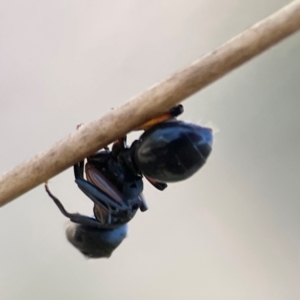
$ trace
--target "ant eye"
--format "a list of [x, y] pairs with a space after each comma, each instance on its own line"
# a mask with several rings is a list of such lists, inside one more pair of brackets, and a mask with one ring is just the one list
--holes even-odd
[[130, 185], [130, 188], [136, 188], [137, 187], [136, 183], [134, 183]]

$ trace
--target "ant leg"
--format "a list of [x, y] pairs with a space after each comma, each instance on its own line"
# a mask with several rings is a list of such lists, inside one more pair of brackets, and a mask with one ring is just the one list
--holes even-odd
[[82, 161], [78, 162], [76, 165], [75, 163], [73, 170], [74, 168], [74, 174], [75, 178], [83, 178], [84, 174], [83, 176], [84, 168], [84, 161]]
[[146, 130], [157, 124], [165, 121], [176, 117], [183, 113], [183, 106], [180, 104], [170, 109], [169, 111], [162, 114], [154, 118], [143, 124], [134, 130]]
[[163, 191], [166, 187], [167, 189], [167, 184], [165, 183], [156, 181], [144, 175], [144, 176], [149, 182], [151, 184], [156, 188], [161, 191]]
[[[105, 164], [110, 157], [111, 156], [111, 152], [108, 150], [104, 150], [106, 151], [101, 151], [91, 156], [87, 157], [87, 161], [90, 162], [94, 165], [101, 168], [103, 164]], [[76, 166], [75, 164], [74, 168]]]
[[[116, 187], [103, 175], [99, 169], [92, 164], [87, 163], [85, 167], [86, 169], [87, 181], [83, 176], [83, 164], [78, 164], [74, 166], [74, 172], [76, 176], [75, 181], [82, 192], [94, 202], [94, 214], [97, 220], [101, 223], [107, 223], [122, 224], [126, 223], [131, 220], [131, 219], [135, 213], [136, 209], [140, 207], [143, 203], [139, 201], [133, 205], [124, 200], [122, 195]], [[118, 221], [112, 219], [117, 216]], [[135, 204], [138, 207], [134, 208]]]
[[123, 202], [118, 202], [116, 201], [111, 197], [103, 191], [84, 179], [78, 178], [75, 181], [82, 192], [88, 196], [94, 203], [95, 204], [108, 211], [108, 213], [118, 212], [120, 210], [126, 210], [128, 209], [127, 205]]
[[127, 138], [126, 136], [123, 137], [117, 140], [113, 143], [111, 152], [113, 157], [117, 157], [120, 152], [124, 151], [127, 147], [127, 142], [126, 144]]
[[175, 106], [169, 110], [169, 113], [174, 117], [176, 117], [180, 115], [184, 112], [184, 109], [182, 104], [178, 104], [180, 105]]
[[72, 222], [77, 223], [83, 225], [94, 227], [101, 229], [108, 228], [113, 228], [116, 227], [110, 224], [103, 224], [101, 223], [97, 220], [93, 218], [75, 213], [70, 213], [66, 211], [66, 210], [60, 201], [53, 195], [49, 189], [47, 182], [45, 184], [45, 189], [49, 196], [54, 202], [57, 206], [63, 215], [70, 219]]
[[[84, 179], [83, 174], [83, 170], [84, 166], [83, 162], [78, 163], [80, 164], [74, 165], [75, 181], [80, 189], [93, 201], [95, 205], [98, 205], [109, 213], [116, 212], [120, 210], [127, 210], [128, 208], [124, 201], [122, 201], [121, 195], [116, 195], [118, 194], [114, 191], [109, 190], [110, 186], [107, 182], [107, 186], [108, 192], [106, 192], [100, 188], [95, 185]], [[93, 169], [88, 173], [94, 175], [99, 175], [101, 180], [101, 173], [97, 174]], [[96, 181], [99, 186], [104, 187], [105, 183]], [[108, 194], [111, 194], [112, 196], [113, 191], [116, 198], [114, 198]], [[105, 180], [102, 176], [102, 181]]]
[[148, 208], [145, 197], [144, 196], [142, 192], [139, 196], [140, 202], [141, 200], [140, 210], [143, 212], [147, 210], [148, 210]]

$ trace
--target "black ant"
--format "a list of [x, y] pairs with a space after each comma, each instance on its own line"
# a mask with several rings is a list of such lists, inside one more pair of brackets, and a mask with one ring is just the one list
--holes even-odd
[[[145, 130], [138, 140], [134, 141], [129, 148], [126, 144], [126, 137], [117, 140], [113, 145], [111, 151], [107, 148], [88, 158], [86, 165], [83, 160], [74, 166], [75, 181], [80, 189], [94, 202], [94, 218], [75, 213], [68, 213], [60, 202], [50, 191], [46, 182], [45, 187], [47, 192], [63, 214], [73, 222], [67, 229], [67, 238], [74, 246], [86, 256], [91, 258], [110, 257], [113, 251], [118, 247], [125, 237], [127, 232], [127, 224], [134, 216], [138, 209], [144, 211], [148, 209], [142, 193], [143, 189], [142, 176], [148, 179], [150, 183], [160, 190], [167, 188], [166, 182], [176, 182], [186, 179], [191, 176], [203, 166], [210, 153], [213, 139], [212, 130], [195, 124], [176, 120], [176, 117], [184, 111], [182, 105], [178, 105], [166, 113], [144, 124], [139, 129]], [[83, 177], [85, 168], [86, 179]]]

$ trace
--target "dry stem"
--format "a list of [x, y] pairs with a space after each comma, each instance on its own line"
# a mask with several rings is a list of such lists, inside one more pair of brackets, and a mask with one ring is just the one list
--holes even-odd
[[0, 177], [0, 206], [5, 204], [56, 175], [94, 152], [125, 134], [146, 121], [167, 110], [187, 97], [211, 83], [235, 68], [294, 32], [300, 28], [300, 0], [292, 2], [274, 14], [253, 26], [186, 68], [160, 83], [150, 88], [140, 95], [116, 109], [110, 112], [100, 119], [89, 123], [54, 145], [50, 149], [35, 156], [31, 159], [21, 164]]

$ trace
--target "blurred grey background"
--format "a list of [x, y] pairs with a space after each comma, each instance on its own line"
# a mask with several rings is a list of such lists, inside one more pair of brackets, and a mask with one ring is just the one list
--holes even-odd
[[[144, 213], [139, 213], [130, 224], [129, 236], [108, 260], [87, 260], [66, 241], [64, 233], [65, 220], [41, 186], [0, 209], [0, 300], [30, 299], [104, 299], [108, 300], [131, 299], [204, 299], [255, 300], [300, 299], [300, 204], [299, 200], [300, 188], [299, 96], [300, 92], [300, 43], [299, 32], [184, 102], [185, 110], [184, 119], [206, 125], [211, 123], [216, 132], [213, 153], [204, 168], [192, 178], [182, 183], [170, 184], [167, 190], [160, 193], [146, 183], [145, 192], [150, 209]], [[200, 57], [289, 2], [282, 0], [218, 0], [210, 1], [182, 0], [124, 1], [78, 0], [41, 1], [1, 0], [0, 5], [0, 107], [1, 173], [50, 146], [70, 133], [78, 123], [86, 123], [102, 116], [112, 107], [117, 106]], [[68, 170], [50, 181], [51, 190], [63, 201], [68, 210], [91, 214], [92, 203], [75, 187], [72, 170]]]

